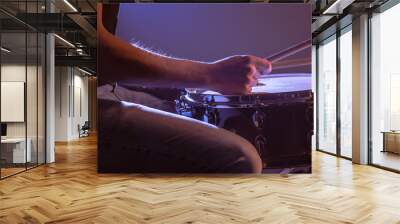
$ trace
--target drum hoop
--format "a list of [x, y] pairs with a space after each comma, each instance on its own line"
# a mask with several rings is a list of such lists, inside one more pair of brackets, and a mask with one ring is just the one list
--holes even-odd
[[[310, 77], [311, 79], [311, 74], [309, 73], [292, 73], [289, 75], [285, 73], [280, 73], [276, 74], [270, 74], [265, 76], [264, 78], [269, 78], [269, 79], [285, 77]], [[243, 95], [229, 94], [225, 95], [219, 94], [211, 94], [197, 93], [189, 91], [188, 92], [186, 88], [186, 92], [189, 94], [194, 94], [208, 96], [216, 96], [233, 97], [241, 96]], [[300, 91], [287, 92], [275, 93], [257, 93], [247, 94], [249, 95], [268, 94], [283, 94], [287, 93], [287, 94], [299, 92], [312, 91], [310, 90], [302, 90]]]
[[[253, 107], [257, 105], [285, 104], [289, 103], [302, 102], [309, 100], [312, 96], [312, 92], [311, 88], [306, 90], [295, 91], [289, 92], [274, 92], [276, 93], [261, 92], [253, 93], [245, 95], [236, 95], [206, 94], [202, 92], [197, 92], [186, 91], [184, 98], [185, 100], [193, 105], [204, 106], [214, 106], [221, 105], [237, 107]], [[289, 75], [285, 73], [280, 74], [272, 74], [264, 77], [272, 79], [283, 77], [311, 77], [311, 74], [307, 73], [292, 73]], [[220, 101], [221, 98], [224, 98], [224, 101]]]
[[[261, 93], [245, 95], [217, 95], [213, 94], [191, 93], [187, 93], [184, 95], [184, 99], [194, 105], [201, 106], [221, 106], [244, 107], [250, 107], [271, 105], [278, 104], [283, 104], [300, 102], [304, 102], [312, 98], [312, 90], [306, 90], [304, 91], [289, 92], [277, 93]], [[214, 100], [219, 98], [222, 97], [227, 98], [226, 102], [219, 101]], [[215, 99], [210, 101], [210, 97], [211, 98]]]
[[242, 95], [229, 94], [225, 95], [219, 94], [211, 94], [197, 93], [193, 93], [187, 92], [187, 94], [192, 95], [206, 96], [223, 97], [228, 97], [226, 98], [233, 97], [249, 97], [261, 95], [266, 96], [264, 95], [269, 95], [269, 96], [273, 95], [277, 95], [294, 94], [308, 93], [312, 90], [303, 90], [299, 91], [285, 92], [273, 93], [263, 92], [258, 93], [254, 93]]

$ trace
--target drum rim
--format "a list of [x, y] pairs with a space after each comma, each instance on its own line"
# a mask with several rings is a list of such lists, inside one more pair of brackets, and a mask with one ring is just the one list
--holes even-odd
[[[312, 91], [312, 89], [311, 84], [312, 80], [310, 80], [310, 89], [306, 90], [295, 91], [289, 92], [282, 92], [276, 93], [260, 92], [240, 95], [236, 94], [214, 94], [196, 93], [185, 89], [186, 93], [185, 95], [208, 96], [221, 97], [228, 97], [226, 98], [233, 97], [252, 96], [258, 95], [285, 94], [295, 94], [301, 92], [305, 92]], [[270, 74], [264, 77], [265, 78], [271, 78], [290, 77], [310, 77], [311, 79], [312, 73], [278, 73], [276, 74]], [[206, 90], [204, 91], [208, 91], [210, 90]], [[290, 74], [290, 76], [287, 75]]]
[[[183, 101], [192, 105], [204, 106], [205, 105], [213, 107], [224, 106], [239, 108], [245, 108], [270, 105], [289, 104], [299, 102], [305, 102], [310, 100], [313, 96], [312, 90], [306, 90], [304, 91], [299, 91], [287, 93], [267, 93], [259, 94], [237, 95], [221, 95], [199, 94], [192, 94], [188, 93], [184, 95], [182, 99]], [[217, 101], [220, 96], [226, 98], [226, 101]], [[214, 97], [214, 100], [214, 101], [209, 99]]]
[[193, 93], [187, 92], [184, 95], [196, 96], [201, 97], [205, 97], [209, 96], [218, 97], [232, 98], [237, 97], [248, 97], [267, 96], [278, 96], [294, 94], [307, 94], [310, 92], [312, 92], [311, 88], [310, 90], [304, 90], [288, 92], [270, 93], [266, 92], [262, 93], [254, 93], [239, 95], [235, 94], [223, 95], [211, 94], [197, 93]]

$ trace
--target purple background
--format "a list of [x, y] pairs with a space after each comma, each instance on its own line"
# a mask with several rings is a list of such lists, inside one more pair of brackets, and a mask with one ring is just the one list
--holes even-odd
[[[175, 57], [204, 61], [214, 61], [231, 55], [248, 54], [265, 57], [300, 42], [311, 38], [311, 7], [307, 4], [267, 4], [255, 3], [251, 4], [229, 3], [218, 4], [214, 3], [202, 4], [198, 3], [182, 4], [184, 3], [168, 4], [164, 3], [158, 4], [131, 4], [121, 4], [117, 27], [117, 36], [129, 42], [140, 42], [143, 46], [164, 54]], [[311, 65], [284, 70], [274, 71], [274, 73], [289, 72], [311, 72]], [[289, 58], [311, 58], [311, 48]]]

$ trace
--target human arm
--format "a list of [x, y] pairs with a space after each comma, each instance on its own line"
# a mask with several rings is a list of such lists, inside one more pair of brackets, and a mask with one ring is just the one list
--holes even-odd
[[221, 92], [227, 94], [249, 93], [252, 86], [256, 85], [258, 77], [263, 73], [271, 71], [271, 64], [268, 60], [249, 55], [237, 56], [233, 56], [214, 62], [209, 63], [168, 57], [152, 52], [121, 40], [110, 32], [109, 24], [116, 24], [106, 18], [108, 9], [106, 5], [98, 4], [98, 65], [98, 69], [102, 80], [112, 82], [120, 82], [126, 84], [133, 84], [137, 85], [182, 88], [203, 88]]

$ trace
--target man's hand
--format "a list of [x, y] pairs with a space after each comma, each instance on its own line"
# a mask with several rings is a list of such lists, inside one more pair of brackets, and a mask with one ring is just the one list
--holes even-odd
[[257, 79], [263, 74], [270, 73], [272, 69], [271, 62], [266, 59], [260, 58], [255, 56], [247, 55], [243, 55], [241, 56], [232, 56], [215, 62], [210, 65], [209, 76], [209, 81], [208, 85], [211, 90], [219, 92], [223, 94], [247, 94], [251, 93], [251, 88], [257, 84]]

